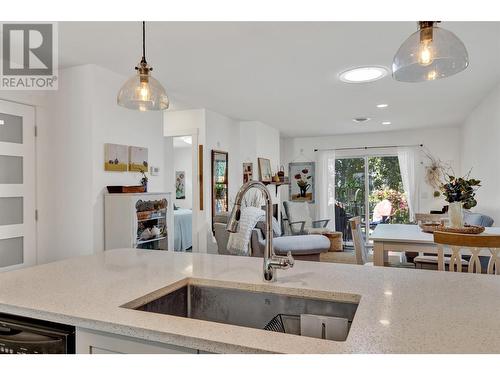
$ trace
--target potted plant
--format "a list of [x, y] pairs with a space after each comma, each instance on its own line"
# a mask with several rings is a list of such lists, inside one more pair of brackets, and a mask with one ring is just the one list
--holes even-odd
[[442, 184], [441, 189], [446, 201], [449, 203], [448, 215], [449, 213], [450, 225], [453, 227], [459, 228], [464, 226], [463, 215], [463, 209], [469, 209], [475, 207], [477, 203], [475, 196], [477, 190], [480, 186], [481, 181], [470, 177], [470, 170], [469, 173], [463, 177], [456, 177], [451, 175], [447, 175], [445, 183]]
[[142, 175], [142, 179], [141, 177], [140, 183], [144, 188], [144, 192], [147, 192], [148, 177], [146, 176], [145, 172], [141, 170], [140, 172]]

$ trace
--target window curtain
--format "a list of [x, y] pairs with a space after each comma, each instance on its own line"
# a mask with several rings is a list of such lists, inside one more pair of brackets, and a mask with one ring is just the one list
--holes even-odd
[[316, 192], [317, 218], [318, 220], [325, 219], [331, 219], [327, 227], [333, 231], [335, 228], [335, 151], [331, 150], [326, 151], [317, 151], [316, 154], [317, 166], [316, 171]]
[[414, 221], [415, 213], [419, 212], [419, 189], [418, 166], [418, 154], [416, 148], [412, 147], [398, 147], [397, 150], [399, 164], [403, 186], [407, 199], [408, 204], [410, 221]]

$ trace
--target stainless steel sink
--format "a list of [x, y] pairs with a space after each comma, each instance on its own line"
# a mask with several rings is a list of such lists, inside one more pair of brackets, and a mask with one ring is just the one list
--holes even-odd
[[[349, 322], [349, 329], [355, 315], [358, 303], [341, 301], [324, 298], [307, 298], [290, 294], [288, 289], [286, 294], [277, 292], [248, 290], [243, 288], [237, 288], [221, 286], [205, 285], [191, 279], [168, 288], [157, 291], [128, 303], [122, 307], [154, 313], [164, 314], [254, 328], [262, 329], [279, 314], [284, 314], [297, 317], [304, 314], [346, 318]], [[288, 324], [287, 333], [300, 334], [300, 320], [298, 324]]]

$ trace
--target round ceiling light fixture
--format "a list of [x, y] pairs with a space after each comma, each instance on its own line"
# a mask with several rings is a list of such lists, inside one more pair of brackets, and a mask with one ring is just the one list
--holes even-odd
[[363, 66], [365, 67], [360, 67], [349, 69], [339, 74], [339, 78], [342, 82], [349, 83], [362, 83], [373, 82], [383, 78], [388, 74], [388, 69], [382, 66]]

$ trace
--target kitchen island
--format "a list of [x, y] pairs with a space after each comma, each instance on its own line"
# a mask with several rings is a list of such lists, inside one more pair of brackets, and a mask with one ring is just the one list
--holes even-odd
[[[262, 281], [262, 260], [258, 258], [126, 249], [118, 249], [90, 256], [75, 258], [0, 274], [0, 312], [71, 325], [77, 327], [77, 335], [100, 335], [140, 343], [148, 353], [148, 345], [178, 348], [178, 352], [247, 353], [500, 353], [500, 320], [496, 319], [496, 312], [500, 311], [500, 277], [491, 275], [461, 274], [433, 271], [298, 261], [292, 269], [278, 272], [278, 280], [275, 284]], [[323, 296], [343, 302], [353, 302], [359, 304], [346, 341], [332, 341], [266, 331], [257, 329], [135, 310], [122, 306], [144, 296], [164, 289], [183, 280], [199, 280], [205, 283], [232, 285], [237, 288], [263, 292], [274, 292], [307, 297]]]

